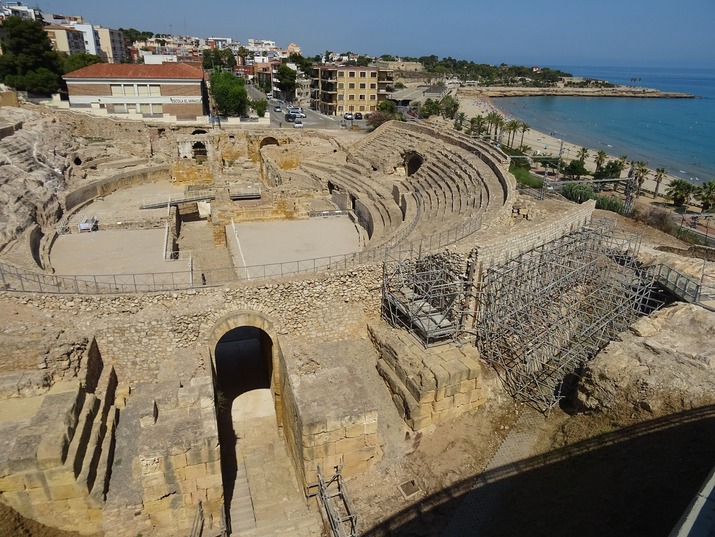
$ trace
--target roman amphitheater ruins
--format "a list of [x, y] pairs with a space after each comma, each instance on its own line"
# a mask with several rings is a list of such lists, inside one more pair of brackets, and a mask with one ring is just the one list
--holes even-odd
[[[593, 201], [578, 205], [544, 192], [521, 192], [508, 170], [509, 158], [498, 149], [439, 123], [388, 123], [371, 132], [298, 130], [125, 122], [28, 105], [1, 109], [0, 264], [2, 315], [0, 500], [26, 518], [56, 528], [88, 535], [204, 535], [358, 535], [386, 535], [419, 519], [424, 535], [458, 535], [466, 507], [446, 507], [449, 490], [473, 499], [478, 475], [533, 455], [524, 423], [538, 427], [566, 401], [585, 410], [659, 416], [713, 405], [713, 300], [706, 290], [715, 257], [708, 249], [683, 246], [672, 238], [651, 244], [595, 210]], [[481, 458], [449, 460], [454, 444], [468, 440]], [[427, 502], [444, 505], [445, 517], [425, 516]], [[416, 465], [413, 460], [432, 445], [434, 461]]]

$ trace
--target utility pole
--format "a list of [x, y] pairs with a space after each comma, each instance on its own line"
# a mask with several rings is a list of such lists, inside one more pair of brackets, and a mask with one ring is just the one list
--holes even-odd
[[563, 152], [564, 142], [563, 140], [559, 140], [560, 144], [559, 154], [558, 163], [558, 169], [559, 179], [561, 178], [562, 174], [562, 156]]

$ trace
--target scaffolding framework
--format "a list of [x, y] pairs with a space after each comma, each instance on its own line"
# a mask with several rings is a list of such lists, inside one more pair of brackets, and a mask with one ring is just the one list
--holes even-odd
[[333, 537], [357, 537], [358, 532], [357, 528], [358, 518], [347, 492], [342, 476], [342, 466], [337, 466], [333, 475], [327, 479], [323, 474], [319, 464], [317, 470], [318, 482], [307, 485], [307, 497], [317, 496], [331, 530]]
[[629, 327], [639, 315], [650, 313], [662, 305], [653, 272], [639, 267], [635, 258], [640, 245], [639, 237], [619, 235], [612, 226], [603, 223], [573, 232], [518, 256], [502, 264], [486, 268], [479, 283], [478, 302], [474, 328], [480, 353], [495, 369], [512, 396], [546, 413], [559, 402], [570, 381], [575, 381], [583, 365], [621, 332]]
[[447, 259], [439, 253], [423, 256], [410, 250], [398, 252], [383, 264], [383, 315], [392, 325], [405, 328], [427, 347], [456, 339], [463, 331], [465, 303], [467, 286], [464, 278], [457, 275]]

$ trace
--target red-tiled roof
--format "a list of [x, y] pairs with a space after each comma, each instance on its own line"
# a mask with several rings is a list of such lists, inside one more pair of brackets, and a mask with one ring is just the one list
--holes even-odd
[[150, 64], [113, 64], [97, 63], [63, 75], [65, 79], [94, 79], [98, 78], [115, 79], [203, 79], [203, 71], [194, 67], [180, 63], [165, 63], [156, 65]]

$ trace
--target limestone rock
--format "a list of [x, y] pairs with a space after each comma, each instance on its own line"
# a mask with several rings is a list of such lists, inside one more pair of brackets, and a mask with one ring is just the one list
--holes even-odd
[[657, 415], [691, 408], [715, 402], [715, 350], [712, 345], [715, 334], [715, 313], [694, 305], [678, 304], [659, 312], [650, 318], [641, 318], [629, 331], [622, 334], [620, 341], [613, 341], [587, 365], [577, 391], [577, 403], [582, 409], [615, 411], [627, 409], [646, 410]]

